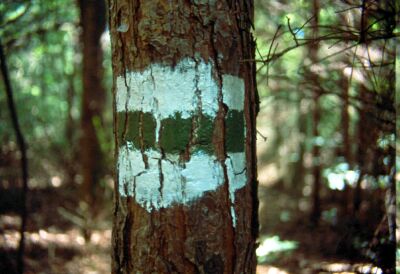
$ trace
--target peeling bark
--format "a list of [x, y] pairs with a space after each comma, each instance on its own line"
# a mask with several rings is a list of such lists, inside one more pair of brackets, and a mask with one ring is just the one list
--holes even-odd
[[[116, 159], [120, 159], [119, 150], [142, 155], [126, 171], [141, 169], [131, 180], [120, 181], [121, 165], [117, 162], [113, 239], [112, 273], [255, 273], [255, 241], [258, 233], [255, 137], [255, 118], [258, 111], [258, 100], [255, 84], [255, 64], [240, 61], [254, 58], [254, 43], [250, 30], [253, 13], [253, 1], [191, 1], [175, 0], [169, 1], [109, 0], [109, 11], [114, 83], [114, 130], [116, 145]], [[164, 91], [172, 96], [157, 95], [152, 99], [151, 112], [130, 109], [131, 101], [143, 83], [137, 83], [136, 79], [141, 76], [146, 82], [153, 77], [154, 93], [158, 93], [157, 86], [164, 85], [166, 80], [159, 76], [159, 70], [171, 74], [180, 73], [182, 80], [193, 79], [195, 104], [188, 109], [173, 113], [164, 105], [184, 96], [167, 85]], [[165, 193], [166, 186], [172, 182], [166, 167], [179, 168], [179, 176], [185, 178], [180, 189], [187, 190], [193, 176], [208, 178], [210, 173], [220, 174], [221, 182], [217, 182], [215, 189], [207, 189], [197, 197], [188, 199], [188, 193]], [[158, 196], [150, 194], [142, 197], [158, 197], [161, 201], [138, 200], [140, 176], [144, 179], [150, 190], [153, 185], [157, 186]], [[232, 107], [237, 97], [230, 92], [237, 90], [236, 78], [244, 83], [243, 111], [235, 111]], [[207, 168], [194, 173], [191, 167], [196, 165], [196, 157], [211, 159]], [[194, 78], [190, 78], [185, 71], [192, 69], [196, 71], [211, 67], [211, 80], [204, 81], [207, 74], [196, 73]], [[245, 154], [245, 166], [240, 170], [235, 170], [236, 152]], [[235, 188], [231, 178], [242, 175], [246, 178], [244, 186]], [[176, 90], [181, 90], [183, 84], [177, 81]], [[174, 194], [173, 198], [167, 203], [168, 196]], [[215, 100], [208, 100], [210, 96], [215, 96]], [[156, 98], [168, 98], [162, 102]], [[142, 102], [147, 100], [144, 95]], [[150, 170], [158, 171], [151, 174]]]

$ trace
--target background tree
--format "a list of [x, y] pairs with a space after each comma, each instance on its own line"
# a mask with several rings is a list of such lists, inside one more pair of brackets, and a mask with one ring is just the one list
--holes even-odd
[[[395, 222], [389, 220], [391, 210], [382, 204], [395, 199], [390, 198], [394, 184], [390, 183], [392, 176], [385, 172], [396, 168], [388, 160], [392, 158], [389, 151], [393, 151], [395, 130], [388, 125], [395, 121], [393, 107], [394, 85], [391, 92], [387, 93], [387, 83], [394, 83], [394, 63], [385, 58], [397, 59], [390, 45], [398, 35], [395, 28], [399, 6], [393, 1], [384, 2], [364, 0], [360, 1], [343, 1], [333, 6], [331, 1], [320, 1], [320, 10], [315, 14], [302, 12], [310, 6], [308, 2], [290, 3], [283, 2], [255, 9], [261, 13], [268, 10], [281, 18], [275, 26], [256, 28], [259, 34], [267, 32], [270, 40], [258, 42], [260, 57], [258, 71], [259, 87], [262, 101], [271, 96], [270, 100], [284, 106], [282, 113], [269, 116], [268, 122], [273, 126], [264, 126], [271, 143], [260, 158], [265, 163], [269, 163], [267, 171], [278, 171], [273, 183], [268, 182], [268, 175], [260, 179], [261, 189], [279, 189], [281, 194], [292, 190], [281, 191], [281, 187], [293, 185], [285, 182], [293, 177], [284, 175], [293, 173], [292, 159], [302, 159], [293, 144], [301, 140], [304, 125], [293, 123], [295, 115], [291, 107], [295, 101], [304, 107], [313, 103], [315, 93], [300, 89], [296, 85], [318, 91], [319, 113], [318, 133], [314, 130], [310, 114], [306, 123], [307, 132], [305, 140], [306, 149], [304, 154], [306, 173], [299, 197], [289, 194], [294, 204], [283, 205], [281, 219], [291, 223], [290, 213], [299, 216], [299, 212], [316, 212], [313, 202], [316, 196], [312, 195], [313, 161], [314, 144], [319, 147], [319, 163], [321, 163], [320, 204], [322, 229], [328, 224], [334, 226], [340, 235], [336, 240], [338, 244], [333, 244], [335, 236], [322, 239], [325, 252], [368, 259], [380, 264], [384, 272], [394, 271], [394, 245], [390, 248], [388, 260], [383, 259], [385, 252], [380, 253], [391, 236], [389, 226]], [[286, 139], [280, 137], [282, 133], [267, 130], [277, 124], [279, 128], [285, 123]], [[309, 78], [311, 70], [317, 73], [319, 81], [315, 83]], [[305, 50], [316, 47], [320, 49], [317, 56]], [[280, 83], [284, 79], [291, 81], [288, 87]], [[313, 37], [312, 33], [317, 26], [319, 35]], [[386, 234], [381, 246], [376, 241]], [[269, 111], [265, 104], [260, 116]], [[298, 60], [315, 59], [310, 62], [298, 63]], [[282, 75], [282, 64], [286, 69], [286, 73]], [[300, 179], [292, 183], [303, 183]], [[281, 140], [277, 147], [275, 140]], [[286, 117], [281, 120], [274, 117]], [[294, 95], [300, 91], [301, 95]]]
[[253, 15], [253, 1], [210, 2], [158, 1], [110, 1], [110, 29], [113, 61], [117, 164], [115, 191], [116, 201], [114, 217], [112, 273], [150, 272], [167, 273], [177, 272], [188, 273], [254, 273], [256, 260], [254, 251], [258, 228], [257, 215], [255, 136], [255, 120], [257, 105], [254, 63], [244, 61], [254, 59], [254, 44], [250, 31]]
[[14, 101], [13, 96], [12, 86], [9, 77], [8, 67], [7, 66], [5, 56], [3, 52], [3, 47], [0, 40], [0, 50], [1, 72], [2, 77], [6, 91], [9, 110], [15, 132], [16, 137], [16, 141], [19, 149], [21, 153], [21, 169], [22, 185], [21, 198], [22, 202], [21, 211], [21, 217], [20, 238], [17, 259], [18, 273], [23, 274], [24, 272], [24, 262], [25, 242], [25, 238], [24, 234], [26, 229], [26, 225], [28, 216], [27, 206], [28, 184], [28, 165], [26, 147], [25, 140], [22, 133], [19, 123], [17, 112]]
[[[88, 217], [86, 203], [80, 201], [82, 192], [79, 184], [82, 178], [79, 158], [77, 151], [80, 151], [79, 136], [82, 97], [82, 52], [80, 46], [79, 1], [54, 1], [40, 0], [22, 1], [1, 1], [0, 6], [0, 34], [8, 64], [11, 80], [13, 84], [15, 101], [27, 146], [27, 157], [29, 161], [29, 184], [31, 191], [27, 201], [27, 207], [30, 214], [24, 235], [26, 236], [25, 272], [45, 272], [58, 273], [76, 271], [66, 270], [69, 264], [62, 263], [64, 269], [55, 269], [54, 266], [62, 257], [70, 259], [87, 248], [63, 247], [57, 244], [43, 243], [43, 232], [67, 236], [73, 230], [85, 230], [88, 225], [98, 233], [99, 222]], [[19, 169], [20, 156], [15, 141], [10, 117], [8, 112], [4, 86], [0, 83], [0, 182], [0, 200], [1, 252], [0, 273], [14, 273], [18, 267], [15, 259], [18, 246], [14, 241], [15, 229], [20, 227], [20, 221], [13, 216], [21, 212], [23, 202]], [[112, 155], [111, 132], [105, 132], [97, 125], [96, 131], [102, 149], [108, 155]], [[100, 191], [111, 195], [111, 166], [104, 165], [102, 171], [106, 176], [99, 185]], [[111, 62], [102, 60], [97, 64], [110, 68], [105, 71], [102, 81], [110, 90], [111, 79]], [[104, 208], [99, 213], [104, 225], [107, 219], [106, 215], [111, 213], [112, 201], [103, 203]], [[103, 123], [105, 127], [111, 128], [112, 110], [105, 112]], [[68, 240], [73, 245], [82, 237], [79, 233]], [[40, 258], [46, 261], [39, 266], [34, 258]], [[105, 163], [113, 161], [111, 156], [105, 159]], [[32, 242], [32, 237], [40, 238], [39, 242]], [[41, 230], [42, 236], [36, 237]]]
[[[318, 63], [319, 44], [316, 42], [308, 44], [309, 60], [310, 63], [307, 67], [305, 75], [306, 84], [311, 86], [313, 101], [312, 119], [313, 121], [312, 127], [313, 143], [312, 151], [313, 165], [312, 171], [313, 175], [312, 204], [311, 221], [317, 225], [321, 214], [320, 196], [321, 184], [321, 175], [322, 161], [320, 153], [320, 149], [319, 126], [321, 113], [320, 108], [320, 103], [319, 101], [321, 93], [320, 86], [320, 82], [318, 72], [313, 65]], [[317, 40], [318, 35], [320, 4], [319, 0], [313, 0], [312, 5], [312, 19], [310, 20], [311, 28], [311, 40]]]
[[102, 126], [102, 117], [105, 101], [106, 103], [106, 92], [103, 86], [103, 77], [104, 77], [102, 64], [103, 56], [100, 39], [105, 29], [106, 23], [106, 16], [105, 1], [91, 0], [79, 0], [81, 27], [82, 25], [81, 41], [83, 49], [82, 54], [83, 61], [82, 76], [83, 89], [82, 100], [81, 123], [81, 144], [80, 149], [82, 176], [83, 176], [82, 189], [83, 199], [88, 205], [93, 213], [96, 212], [96, 206], [101, 203], [101, 197], [99, 189], [100, 180], [104, 173], [104, 159], [98, 135], [99, 128]]

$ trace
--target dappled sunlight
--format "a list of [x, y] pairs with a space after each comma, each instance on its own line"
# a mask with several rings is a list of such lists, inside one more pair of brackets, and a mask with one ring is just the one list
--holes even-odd
[[321, 266], [321, 270], [328, 271], [331, 273], [353, 273], [368, 274], [372, 273], [377, 274], [381, 274], [383, 273], [381, 269], [371, 264], [360, 264], [362, 263], [352, 264], [340, 262], [332, 263], [322, 262], [320, 268]]
[[[80, 273], [84, 274], [105, 273], [109, 273], [110, 269], [110, 258], [111, 230], [94, 230], [91, 234], [90, 241], [86, 242], [80, 231], [76, 229], [70, 229], [62, 232], [56, 229], [49, 229], [47, 230], [41, 229], [36, 232], [25, 232], [27, 247], [27, 254], [33, 254], [34, 258], [39, 255], [47, 260], [52, 273]], [[10, 250], [16, 250], [18, 247], [20, 236], [17, 230], [5, 230], [2, 236], [0, 236], [0, 245], [1, 249]], [[27, 265], [28, 269], [34, 269], [43, 268], [44, 266], [39, 266], [40, 262], [29, 257], [27, 259]]]
[[0, 246], [8, 248], [11, 248], [16, 249], [18, 246], [20, 238], [20, 234], [16, 231], [11, 231], [13, 232], [5, 233], [4, 233], [0, 239]]
[[5, 228], [3, 229], [18, 228], [20, 225], [20, 217], [16, 215], [2, 214], [4, 215], [0, 215], [0, 227]]
[[62, 184], [62, 179], [58, 176], [53, 176], [51, 179], [51, 184], [53, 187], [57, 187], [56, 188], [61, 186]]
[[[111, 230], [106, 230], [102, 231], [98, 230], [93, 231], [89, 243], [86, 243], [84, 238], [81, 233], [78, 229], [73, 229], [63, 232], [40, 229], [39, 231], [35, 232], [25, 232], [24, 234], [26, 238], [28, 243], [34, 245], [40, 245], [43, 247], [47, 247], [51, 245], [65, 246], [74, 247], [81, 247], [86, 244], [95, 245], [102, 248], [108, 248], [111, 240]], [[0, 238], [0, 246], [11, 248], [16, 248], [20, 239], [20, 235], [18, 231], [14, 230], [6, 230]]]
[[261, 239], [259, 247], [256, 249], [256, 253], [258, 260], [258, 262], [262, 263], [268, 260], [270, 255], [271, 258], [273, 253], [279, 253], [289, 251], [291, 251], [297, 248], [298, 244], [297, 242], [293, 241], [289, 241], [281, 240], [278, 235], [273, 235], [275, 236], [266, 236], [262, 241]]
[[293, 274], [291, 273], [276, 267], [264, 265], [258, 265], [257, 268], [256, 273], [259, 274]]
[[326, 168], [323, 173], [323, 174], [328, 181], [328, 185], [330, 189], [337, 190], [344, 190], [346, 184], [351, 185], [349, 186], [354, 186], [359, 178], [360, 174], [360, 170], [351, 170], [349, 164], [347, 163], [342, 162], [337, 165], [330, 168]]
[[278, 179], [279, 179], [279, 175], [278, 173], [279, 171], [275, 164], [267, 164], [269, 165], [260, 166], [259, 170], [258, 171], [258, 176], [259, 184], [267, 187], [277, 183]]
[[266, 264], [260, 265], [257, 266], [257, 274], [294, 274], [303, 273], [307, 274], [311, 273], [342, 274], [381, 274], [383, 273], [381, 269], [371, 264], [364, 263], [357, 263], [351, 264], [344, 262], [320, 262], [311, 260], [306, 262], [303, 267], [296, 270], [295, 272], [289, 271], [281, 267], [274, 266]]

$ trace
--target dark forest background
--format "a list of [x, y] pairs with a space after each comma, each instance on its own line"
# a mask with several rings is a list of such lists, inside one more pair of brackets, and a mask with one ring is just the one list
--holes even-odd
[[[400, 3], [394, 0], [297, 0], [255, 0], [254, 36], [257, 42], [256, 60], [243, 60], [243, 62], [257, 62], [258, 89], [261, 103], [258, 121], [258, 149], [260, 244], [257, 250], [258, 273], [395, 273], [396, 257], [400, 250], [396, 245], [396, 185], [400, 179], [395, 166], [400, 161], [396, 148], [396, 112], [400, 87], [396, 79], [400, 72], [398, 51]], [[114, 158], [111, 90], [112, 84], [110, 44], [105, 3], [101, 1], [43, 0], [2, 0], [0, 4], [0, 34], [2, 73], [0, 91], [0, 273], [95, 273], [109, 273]], [[14, 106], [10, 105], [9, 91], [13, 96]], [[21, 242], [21, 229], [25, 232]]]

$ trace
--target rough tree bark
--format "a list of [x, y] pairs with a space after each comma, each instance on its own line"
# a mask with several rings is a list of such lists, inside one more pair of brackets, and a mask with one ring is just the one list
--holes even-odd
[[258, 102], [255, 84], [255, 64], [244, 60], [254, 59], [254, 43], [250, 30], [253, 18], [253, 1], [235, 0], [231, 1], [131, 0], [109, 0], [111, 42], [112, 46], [115, 141], [116, 151], [115, 201], [113, 237], [112, 273], [255, 273], [255, 242], [258, 230], [256, 181], [255, 124]]
[[82, 108], [81, 121], [81, 137], [80, 141], [81, 147], [81, 161], [83, 181], [82, 186], [82, 197], [91, 207], [95, 211], [94, 205], [95, 191], [102, 173], [102, 154], [94, 122], [96, 119], [100, 120], [101, 114], [104, 108], [104, 104], [106, 95], [105, 90], [102, 84], [103, 74], [102, 63], [103, 55], [100, 43], [100, 37], [104, 31], [106, 22], [105, 0], [79, 0], [79, 4], [81, 15], [81, 23], [82, 29], [81, 40], [83, 48], [83, 69], [82, 73], [83, 85]]

